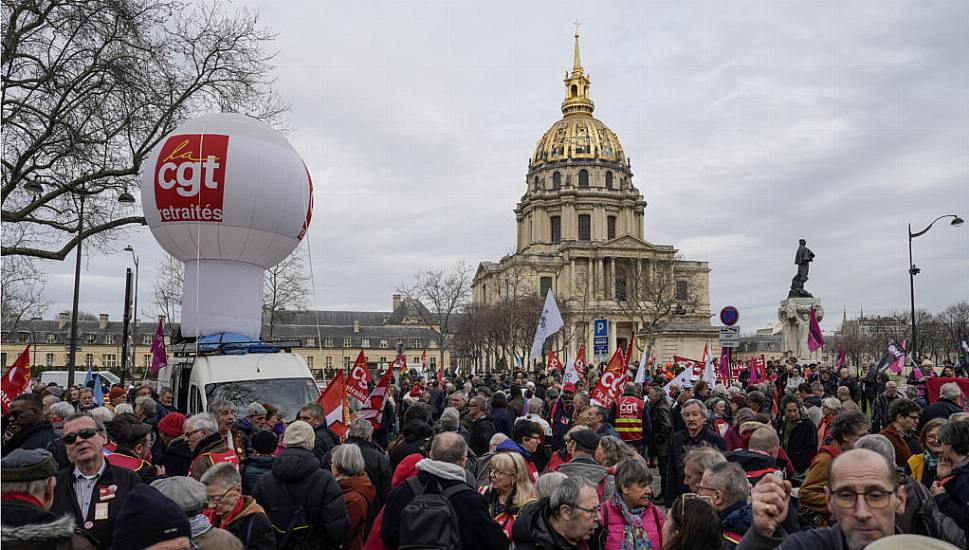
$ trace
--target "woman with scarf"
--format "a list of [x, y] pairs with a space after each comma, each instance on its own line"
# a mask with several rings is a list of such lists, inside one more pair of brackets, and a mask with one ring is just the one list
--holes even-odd
[[503, 452], [493, 456], [489, 464], [491, 469], [489, 476], [490, 484], [479, 489], [487, 501], [491, 515], [510, 539], [512, 528], [519, 513], [525, 505], [535, 499], [534, 488], [527, 467], [523, 458], [520, 454], [511, 452]]
[[781, 400], [781, 416], [778, 420], [777, 432], [780, 434], [782, 446], [788, 456], [795, 471], [799, 474], [803, 474], [809, 467], [818, 447], [817, 434], [815, 425], [806, 415], [799, 401], [795, 396], [789, 394], [783, 396]]
[[920, 442], [924, 453], [912, 455], [907, 462], [913, 478], [930, 488], [937, 477], [938, 462], [942, 452], [942, 445], [939, 439], [939, 432], [942, 425], [947, 421], [942, 418], [935, 418], [926, 423], [920, 433]]
[[817, 430], [817, 440], [819, 445], [830, 444], [830, 439], [831, 427], [835, 417], [842, 411], [842, 405], [841, 401], [833, 397], [828, 397], [821, 400], [821, 409], [822, 415]]
[[662, 534], [664, 519], [662, 512], [653, 502], [652, 484], [653, 478], [644, 462], [638, 457], [625, 460], [616, 467], [616, 491], [602, 505], [601, 520], [603, 541], [600, 547], [604, 550], [622, 550], [645, 549], [660, 550], [663, 546], [663, 538]]

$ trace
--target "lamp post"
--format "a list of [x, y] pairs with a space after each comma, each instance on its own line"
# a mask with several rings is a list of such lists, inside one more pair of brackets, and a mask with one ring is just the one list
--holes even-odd
[[137, 364], [137, 355], [136, 351], [137, 347], [138, 329], [138, 313], [137, 309], [138, 301], [139, 271], [139, 259], [130, 243], [124, 250], [131, 253], [135, 267], [135, 278], [133, 302], [133, 317], [131, 355], [131, 360], [130, 365], [133, 370]]
[[950, 214], [941, 216], [932, 221], [926, 228], [913, 234], [910, 222], [908, 225], [908, 240], [909, 262], [911, 313], [911, 349], [913, 353], [913, 361], [917, 350], [916, 315], [915, 311], [914, 290], [914, 276], [920, 273], [920, 269], [915, 266], [913, 262], [912, 249], [912, 240], [928, 232], [937, 221], [946, 218], [953, 218], [949, 225], [957, 227], [960, 226], [965, 222], [962, 218], [954, 214]]

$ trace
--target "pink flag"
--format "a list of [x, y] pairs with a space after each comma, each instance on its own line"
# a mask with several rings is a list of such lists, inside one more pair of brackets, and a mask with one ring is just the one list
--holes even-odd
[[810, 320], [807, 345], [810, 352], [813, 352], [823, 347], [825, 341], [820, 327], [816, 317], [815, 308], [812, 306], [810, 310]]
[[726, 347], [721, 347], [721, 353], [719, 365], [719, 376], [722, 381], [726, 381], [729, 380], [730, 368], [730, 348]]
[[889, 346], [888, 351], [894, 358], [890, 365], [890, 370], [895, 374], [900, 374], [903, 369], [905, 361], [905, 348], [907, 343], [904, 339], [900, 346], [896, 345], [896, 343], [891, 343]]
[[167, 365], [167, 355], [165, 347], [164, 336], [163, 319], [159, 319], [158, 327], [150, 348], [152, 356], [151, 365], [149, 372], [154, 374]]
[[836, 367], [840, 369], [842, 367], [846, 366], [846, 355], [844, 349], [839, 349], [837, 353]]

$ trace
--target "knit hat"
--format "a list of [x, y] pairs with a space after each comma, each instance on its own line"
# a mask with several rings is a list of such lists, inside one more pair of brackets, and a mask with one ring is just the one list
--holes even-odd
[[132, 488], [116, 517], [111, 550], [126, 550], [136, 548], [145, 548], [161, 542], [191, 536], [190, 524], [183, 509], [175, 502], [150, 486], [141, 484]]
[[200, 514], [207, 506], [207, 491], [205, 485], [192, 477], [184, 476], [175, 476], [155, 480], [150, 485], [169, 498], [181, 507], [186, 516], [190, 517]]
[[[252, 448], [259, 454], [268, 455], [273, 453], [276, 449], [278, 445], [278, 438], [274, 433], [268, 430], [261, 430], [253, 435], [251, 439]], [[314, 435], [314, 443], [315, 441], [315, 433]]]
[[312, 427], [306, 421], [295, 421], [286, 428], [283, 438], [284, 445], [288, 448], [302, 448], [308, 450], [313, 450], [315, 442], [315, 433]]
[[109, 395], [109, 399], [114, 399], [126, 395], [126, 390], [121, 387], [115, 386], [110, 389]]
[[162, 418], [158, 423], [157, 427], [159, 432], [170, 437], [176, 437], [181, 436], [184, 432], [184, 423], [186, 419], [185, 415], [177, 412], [171, 412]]
[[151, 431], [150, 427], [133, 414], [129, 413], [123, 413], [115, 416], [109, 424], [110, 431], [116, 437], [117, 443], [127, 447], [132, 447], [142, 442]]
[[245, 414], [246, 417], [262, 415], [266, 415], [267, 413], [266, 409], [258, 402], [251, 402], [246, 409]]
[[580, 429], [569, 434], [570, 439], [575, 442], [578, 448], [586, 451], [587, 452], [594, 452], [598, 446], [601, 438], [592, 429]]
[[27, 450], [18, 447], [0, 461], [0, 468], [4, 482], [28, 482], [49, 479], [57, 474], [57, 464], [50, 452], [43, 449], [33, 449]]
[[61, 398], [64, 392], [63, 388], [58, 386], [54, 385], [46, 388], [47, 393], [56, 397]]

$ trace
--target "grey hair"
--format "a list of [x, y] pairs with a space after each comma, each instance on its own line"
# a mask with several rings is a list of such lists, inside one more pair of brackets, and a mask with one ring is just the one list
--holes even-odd
[[[70, 415], [65, 418], [65, 423], [73, 421], [82, 418], [91, 418], [95, 422], [97, 430], [102, 432], [106, 432], [105, 425], [103, 421], [97, 416], [91, 413], [99, 409], [96, 408], [89, 412], [76, 412]], [[110, 409], [103, 408], [107, 410], [110, 412]]]
[[957, 401], [962, 393], [959, 385], [954, 382], [949, 382], [941, 386], [939, 392], [939, 398], [953, 401]]
[[234, 412], [235, 412], [236, 408], [232, 402], [225, 400], [216, 400], [208, 404], [207, 411], [210, 414], [216, 414], [222, 411], [228, 410]]
[[457, 431], [460, 423], [460, 415], [457, 409], [452, 407], [447, 407], [443, 411], [439, 420], [441, 431]]
[[815, 382], [811, 383], [811, 388], [812, 392], [818, 391], [819, 390], [823, 391], [823, 386], [824, 385], [819, 382]]
[[29, 481], [15, 482], [10, 482], [6, 481], [0, 482], [0, 489], [4, 494], [11, 493], [25, 493], [34, 496], [42, 496], [45, 492], [49, 481], [53, 476], [47, 478]]
[[700, 474], [715, 465], [726, 461], [725, 457], [718, 449], [707, 446], [701, 446], [690, 450], [686, 455], [683, 463], [685, 468], [687, 464], [693, 464], [692, 470]]
[[353, 477], [358, 475], [364, 471], [365, 467], [365, 462], [360, 448], [356, 444], [350, 443], [339, 445], [332, 449], [331, 453], [332, 465], [341, 477]]
[[536, 482], [535, 487], [535, 495], [538, 500], [546, 497], [550, 497], [554, 490], [560, 485], [563, 480], [567, 479], [566, 475], [556, 471], [557, 472], [551, 472], [541, 475]]
[[578, 505], [581, 491], [583, 487], [596, 488], [583, 476], [572, 476], [565, 479], [558, 483], [558, 484], [551, 493], [549, 500], [552, 516], [559, 517], [563, 505], [573, 508]]
[[467, 458], [468, 450], [468, 445], [464, 438], [460, 435], [454, 432], [442, 432], [433, 438], [431, 445], [430, 455], [431, 459], [458, 465]]
[[634, 457], [636, 453], [634, 449], [617, 436], [605, 436], [600, 439], [600, 445], [606, 458], [606, 463], [601, 466], [610, 467], [616, 465], [625, 460]]
[[151, 396], [140, 396], [135, 399], [135, 405], [136, 409], [140, 407], [144, 412], [147, 417], [152, 417], [156, 415], [157, 409], [156, 404], [154, 400]]
[[489, 404], [488, 399], [480, 395], [476, 395], [469, 400], [469, 403], [473, 404], [483, 411], [487, 411], [489, 408]]
[[879, 434], [868, 434], [858, 439], [853, 445], [852, 449], [867, 449], [875, 452], [884, 457], [894, 466], [896, 463], [896, 455], [894, 447], [891, 442], [886, 436]]
[[241, 484], [241, 475], [234, 464], [226, 462], [222, 462], [214, 465], [205, 471], [200, 481], [207, 486], [214, 484], [218, 484], [224, 489], [228, 489]]
[[372, 439], [373, 431], [373, 425], [368, 420], [361, 418], [357, 418], [349, 423], [347, 430], [348, 437], [354, 437], [369, 441]]
[[184, 424], [184, 430], [186, 433], [194, 430], [204, 430], [210, 435], [218, 431], [218, 424], [214, 417], [208, 413], [197, 413], [186, 420]]
[[742, 467], [735, 463], [729, 462], [721, 462], [710, 467], [706, 471], [710, 473], [714, 488], [723, 492], [727, 504], [731, 505], [738, 502], [746, 502], [750, 489], [750, 485], [745, 472]]
[[60, 401], [51, 405], [49, 410], [51, 414], [61, 418], [66, 418], [75, 412], [74, 406], [70, 403], [65, 401]]
[[134, 409], [130, 403], [122, 403], [115, 406], [114, 412], [115, 416], [123, 414], [134, 414]]
[[694, 405], [699, 406], [701, 414], [705, 419], [708, 416], [709, 412], [705, 404], [701, 400], [690, 398], [680, 406], [681, 414], [688, 407]]
[[100, 423], [102, 427], [107, 423], [112, 421], [115, 415], [114, 411], [104, 406], [100, 406], [88, 411], [88, 416], [90, 416]]
[[300, 408], [300, 412], [305, 411], [309, 413], [316, 420], [322, 420], [325, 418], [325, 414], [322, 408], [319, 404], [315, 402], [311, 402], [306, 404]]
[[61, 401], [60, 397], [52, 394], [48, 394], [43, 397], [41, 401], [49, 406]]
[[489, 441], [489, 449], [492, 450], [496, 449], [497, 446], [511, 438], [502, 432], [498, 432], [493, 435]]
[[529, 399], [527, 405], [527, 413], [541, 414], [544, 406], [544, 401], [540, 398], [534, 397]]
[[828, 397], [821, 401], [822, 406], [826, 407], [834, 411], [841, 411], [843, 407], [841, 401], [834, 397]]

